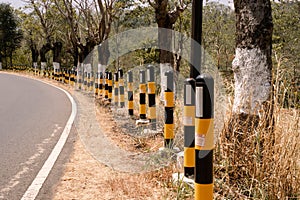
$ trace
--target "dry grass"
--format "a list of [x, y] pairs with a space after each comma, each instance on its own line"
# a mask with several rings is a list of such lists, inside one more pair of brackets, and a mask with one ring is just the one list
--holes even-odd
[[[225, 128], [220, 136], [217, 144], [215, 158], [215, 193], [216, 199], [299, 199], [300, 197], [300, 136], [300, 110], [296, 108], [284, 107], [284, 103], [280, 87], [284, 87], [286, 92], [293, 89], [284, 86], [280, 79], [276, 79], [274, 82], [275, 89], [274, 94], [274, 114], [267, 116], [273, 119], [274, 124], [269, 125], [266, 120], [261, 120], [257, 123], [250, 124], [251, 120], [242, 125], [242, 129], [239, 123], [227, 122], [227, 125], [232, 123], [235, 130], [231, 131]], [[294, 99], [288, 99], [289, 102], [298, 102]], [[277, 75], [274, 77], [281, 77]]]

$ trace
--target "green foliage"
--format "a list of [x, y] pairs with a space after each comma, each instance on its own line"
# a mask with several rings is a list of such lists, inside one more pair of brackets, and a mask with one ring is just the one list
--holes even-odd
[[121, 20], [120, 22], [122, 26], [126, 29], [133, 28], [147, 27], [152, 26], [155, 24], [155, 19], [154, 12], [152, 8], [148, 6], [149, 7], [139, 6], [141, 5], [137, 5], [133, 8], [135, 9], [130, 9], [126, 12], [125, 12], [124, 16]]
[[300, 22], [300, 3], [288, 3], [283, 2], [279, 3], [272, 3], [274, 29], [273, 32], [273, 53], [274, 57], [273, 61], [275, 68], [275, 74], [281, 74], [280, 80], [283, 82], [279, 85], [288, 85], [288, 87], [280, 87], [279, 92], [284, 98], [284, 102], [285, 102], [283, 106], [288, 107], [299, 107], [300, 93], [299, 95], [300, 83]]
[[235, 42], [235, 18], [234, 11], [228, 6], [214, 2], [205, 4], [207, 5], [204, 7], [203, 16], [204, 16], [203, 21], [203, 47], [205, 51], [211, 55], [217, 66], [219, 70], [226, 70], [231, 69], [231, 63], [234, 56]]
[[[23, 35], [21, 30], [19, 27], [19, 23], [12, 8], [9, 4], [2, 3], [1, 5], [0, 3], [0, 60], [1, 62], [3, 57], [4, 64], [4, 68], [8, 66], [8, 65], [12, 66], [12, 56], [15, 50], [21, 45], [22, 37]], [[9, 57], [9, 65], [8, 62], [7, 57], [8, 59]]]

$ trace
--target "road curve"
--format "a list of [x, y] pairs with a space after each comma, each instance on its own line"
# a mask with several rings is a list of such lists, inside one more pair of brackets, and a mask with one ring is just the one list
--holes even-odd
[[21, 199], [26, 190], [32, 182], [56, 144], [69, 118], [71, 111], [71, 104], [67, 96], [61, 91], [51, 86], [35, 80], [9, 74], [0, 73], [0, 165], [0, 199]]

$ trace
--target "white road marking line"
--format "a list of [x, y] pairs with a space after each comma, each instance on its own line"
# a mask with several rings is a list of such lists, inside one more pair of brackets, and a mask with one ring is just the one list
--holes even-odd
[[60, 138], [52, 151], [50, 155], [37, 175], [21, 199], [22, 200], [34, 200], [38, 194], [38, 193], [53, 167], [65, 144], [69, 135], [71, 128], [76, 116], [77, 112], [77, 108], [75, 100], [72, 97], [67, 91], [56, 86], [50, 84], [43, 81], [40, 82], [42, 82], [58, 89], [62, 91], [66, 94], [70, 101], [72, 105], [72, 111], [67, 123], [62, 133]]
[[[55, 135], [55, 133], [53, 133], [58, 131], [56, 130], [62, 128], [57, 125], [54, 126], [56, 127], [53, 131], [53, 132], [49, 138], [44, 139], [41, 143], [36, 145], [37, 146], [36, 153], [29, 158], [26, 162], [20, 164], [20, 166], [23, 166], [22, 170], [21, 170], [16, 174], [15, 174], [4, 188], [0, 190], [0, 194], [2, 193], [6, 193], [10, 191], [16, 186], [20, 183], [20, 179], [22, 179], [26, 173], [28, 173], [30, 170], [30, 166], [35, 163], [37, 158], [41, 156], [45, 150], [44, 145], [45, 144], [49, 143], [49, 142]], [[4, 199], [4, 196], [2, 195], [1, 194], [0, 199]]]

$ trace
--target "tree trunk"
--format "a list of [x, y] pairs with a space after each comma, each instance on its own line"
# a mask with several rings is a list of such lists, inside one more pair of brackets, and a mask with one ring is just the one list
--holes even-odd
[[47, 44], [43, 45], [41, 49], [40, 48], [40, 52], [41, 62], [45, 62], [46, 64], [47, 60], [46, 57], [46, 53], [51, 50], [51, 46], [48, 42]]
[[175, 10], [173, 11], [169, 11], [169, 2], [170, 1], [166, 0], [155, 1], [155, 3], [150, 0], [147, 1], [151, 4], [150, 5], [155, 9], [155, 15], [156, 21], [158, 25], [158, 44], [160, 51], [160, 62], [161, 84], [161, 93], [160, 98], [163, 102], [164, 98], [164, 92], [163, 92], [166, 88], [166, 78], [165, 73], [166, 71], [174, 69], [174, 59], [172, 51], [172, 36], [173, 26], [180, 15], [184, 10], [186, 8], [182, 8], [177, 6]]
[[36, 45], [35, 44], [31, 44], [30, 46], [32, 57], [32, 63], [37, 63], [38, 61], [39, 52]]
[[234, 74], [235, 86], [235, 93], [233, 109], [233, 113], [238, 115], [242, 114], [251, 115], [259, 115], [264, 103], [269, 100], [271, 95], [272, 63], [271, 55], [272, 39], [272, 34], [273, 26], [271, 12], [271, 5], [270, 0], [260, 0], [256, 1], [242, 0], [234, 0], [236, 19], [236, 54], [232, 64]]
[[271, 49], [272, 43], [272, 34], [273, 26], [271, 12], [271, 5], [270, 0], [259, 0], [255, 1], [245, 0], [234, 0], [235, 11], [236, 15], [236, 44], [235, 57], [232, 63], [233, 73], [234, 71], [235, 90], [232, 114], [226, 131], [226, 136], [224, 149], [230, 167], [228, 171], [230, 183], [241, 183], [245, 182], [251, 178], [260, 179], [263, 156], [264, 138], [272, 132], [266, 131], [266, 127], [273, 127], [269, 122], [272, 117], [272, 103], [270, 99], [272, 91], [272, 71]]
[[0, 51], [0, 70], [2, 70], [2, 56]]
[[108, 41], [104, 41], [104, 42], [100, 44], [102, 45], [98, 45], [98, 64], [99, 62], [98, 69], [98, 73], [103, 72], [101, 73], [105, 74], [105, 72], [108, 62], [110, 54], [109, 50], [109, 46]]
[[57, 42], [53, 44], [53, 49], [52, 47], [53, 55], [53, 62], [55, 62], [60, 63], [61, 61], [61, 56], [62, 44], [61, 42]]

